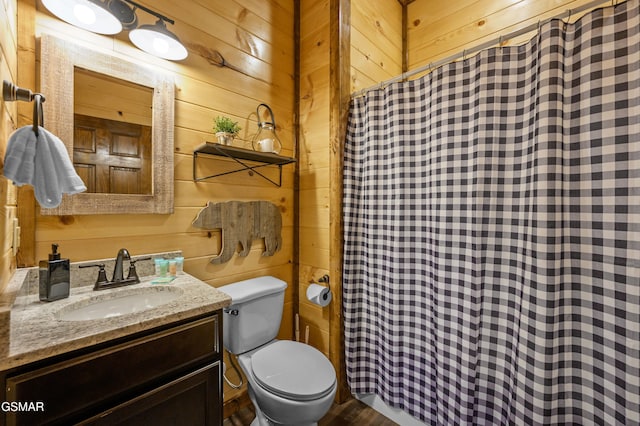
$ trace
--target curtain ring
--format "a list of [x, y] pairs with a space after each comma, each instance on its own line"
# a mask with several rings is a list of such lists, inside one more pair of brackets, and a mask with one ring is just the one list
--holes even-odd
[[569, 9], [567, 10], [568, 14], [566, 21], [567, 22], [563, 21], [563, 31], [566, 31], [566, 28], [570, 21], [572, 15], [572, 11], [573, 10]]

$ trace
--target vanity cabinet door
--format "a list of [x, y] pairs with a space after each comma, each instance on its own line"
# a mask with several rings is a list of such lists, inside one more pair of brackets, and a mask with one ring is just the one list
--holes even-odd
[[[8, 401], [40, 401], [44, 407], [44, 411], [6, 412], [6, 425], [63, 424], [73, 424], [113, 407], [136, 399], [141, 395], [161, 389], [179, 379], [186, 379], [193, 373], [220, 360], [221, 324], [216, 314], [120, 343], [33, 370], [21, 372], [6, 377], [6, 397]], [[221, 405], [221, 398], [208, 400], [208, 405]], [[187, 401], [183, 398], [174, 400], [174, 404]]]
[[217, 426], [222, 424], [222, 412], [219, 404], [211, 404], [211, 401], [218, 401], [221, 394], [221, 387], [220, 362], [218, 361], [131, 400], [99, 414], [79, 424], [97, 426], [102, 425], [107, 426], [174, 425], [188, 425]]

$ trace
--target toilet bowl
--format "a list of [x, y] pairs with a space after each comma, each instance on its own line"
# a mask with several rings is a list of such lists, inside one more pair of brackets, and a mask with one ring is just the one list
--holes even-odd
[[286, 283], [274, 277], [259, 277], [218, 288], [232, 297], [232, 304], [225, 311], [223, 322], [223, 338], [225, 349], [236, 355], [248, 381], [248, 391], [256, 412], [252, 426], [282, 425], [314, 425], [328, 412], [336, 393], [337, 385], [335, 369], [324, 354], [311, 346], [299, 342], [276, 339], [281, 320]]
[[250, 398], [260, 409], [260, 413], [264, 418], [259, 417], [257, 411], [253, 426], [278, 425], [314, 425], [329, 410], [336, 393], [336, 379], [333, 367], [329, 361], [321, 352], [310, 346], [298, 342], [279, 340], [270, 343], [256, 350], [238, 357], [239, 362], [249, 382]]

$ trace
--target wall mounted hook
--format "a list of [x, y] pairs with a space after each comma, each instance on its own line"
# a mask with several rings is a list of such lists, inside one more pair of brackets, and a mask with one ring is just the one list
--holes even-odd
[[3, 80], [3, 84], [2, 91], [4, 101], [25, 101], [29, 102], [33, 101], [35, 95], [39, 95], [41, 103], [45, 101], [45, 96], [39, 93], [34, 94], [31, 90], [19, 87], [7, 80]]

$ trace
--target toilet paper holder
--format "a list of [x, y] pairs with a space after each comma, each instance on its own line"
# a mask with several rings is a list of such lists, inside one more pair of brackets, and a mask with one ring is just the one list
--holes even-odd
[[306, 295], [308, 300], [312, 303], [322, 307], [326, 307], [332, 301], [331, 289], [329, 285], [329, 276], [326, 274], [316, 281], [318, 282], [311, 281], [307, 288]]
[[[317, 283], [323, 283], [327, 285], [328, 287], [330, 281], [329, 276], [330, 275], [326, 274], [317, 280]], [[312, 281], [311, 279], [310, 283], [314, 283], [313, 279]]]

